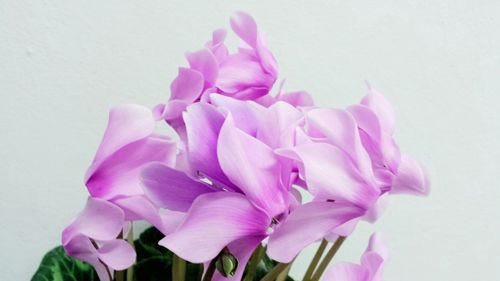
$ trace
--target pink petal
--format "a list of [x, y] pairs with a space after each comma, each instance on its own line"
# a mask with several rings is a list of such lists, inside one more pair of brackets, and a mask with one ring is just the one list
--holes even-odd
[[194, 69], [184, 68], [179, 68], [178, 72], [178, 76], [173, 81], [170, 86], [171, 95], [170, 100], [181, 100], [189, 103], [193, 102], [200, 96], [204, 86], [204, 78], [203, 74], [199, 71]]
[[97, 240], [101, 240], [103, 241], [115, 239], [122, 230], [124, 221], [124, 212], [117, 206], [104, 200], [90, 197], [87, 201], [85, 208], [83, 210], [75, 219], [63, 232], [62, 243], [64, 245], [70, 242], [74, 237], [81, 235]]
[[[282, 102], [277, 102], [267, 109], [265, 112], [257, 132], [257, 138], [273, 149], [293, 146], [295, 142], [295, 131], [299, 124], [303, 116], [300, 111], [289, 104]], [[269, 122], [269, 120], [273, 120], [273, 122]]]
[[233, 30], [240, 38], [252, 48], [256, 48], [257, 40], [257, 26], [255, 20], [248, 14], [244, 12], [238, 12], [231, 18], [230, 23]]
[[264, 120], [262, 116], [267, 109], [251, 101], [240, 100], [235, 98], [222, 95], [218, 94], [210, 94], [210, 102], [214, 105], [221, 109], [227, 110], [232, 116], [236, 126], [248, 134], [253, 136], [256, 135], [257, 128]]
[[272, 54], [266, 46], [263, 39], [259, 33], [255, 20], [248, 14], [243, 12], [237, 12], [231, 19], [230, 23], [233, 30], [243, 41], [256, 51], [262, 65], [266, 72], [271, 74], [275, 78], [277, 75], [277, 67], [276, 62]]
[[373, 110], [378, 117], [380, 121], [381, 127], [384, 132], [390, 135], [392, 135], [394, 131], [395, 127], [395, 113], [389, 101], [381, 94], [368, 84], [368, 94], [362, 99], [361, 104], [366, 106]]
[[306, 115], [309, 129], [325, 136], [328, 140], [328, 142], [338, 147], [347, 153], [347, 154], [356, 164], [360, 171], [367, 179], [374, 180], [372, 166], [370, 158], [363, 146], [359, 134], [358, 124], [351, 114], [344, 110], [319, 108], [317, 109], [309, 110]]
[[359, 265], [347, 262], [342, 262], [330, 266], [325, 272], [320, 281], [337, 281], [335, 280], [344, 281], [369, 281], [369, 274], [367, 270], [363, 267]]
[[392, 185], [391, 193], [396, 193], [410, 194], [422, 196], [427, 196], [430, 192], [430, 182], [427, 173], [422, 165], [417, 161], [407, 156], [403, 155], [402, 160], [395, 178]]
[[220, 166], [216, 150], [219, 133], [225, 118], [214, 106], [208, 104], [198, 103], [190, 106], [184, 116], [184, 120], [186, 124], [188, 155], [190, 165], [194, 169], [193, 173], [200, 173], [214, 181], [220, 182], [225, 186], [233, 187], [229, 180], [223, 172]]
[[[148, 163], [156, 161], [167, 163], [171, 163], [175, 160], [176, 148], [175, 143], [168, 139], [162, 137], [152, 136], [142, 140], [131, 143], [125, 146], [96, 165], [94, 165], [90, 168], [86, 184], [92, 196], [107, 199], [119, 196], [124, 196], [141, 195], [143, 192], [140, 183], [140, 173], [143, 166]], [[117, 134], [125, 134], [134, 128], [124, 131], [116, 131]]]
[[185, 220], [174, 233], [168, 235], [158, 243], [169, 249], [181, 257], [191, 262], [198, 263], [209, 261], [215, 257], [226, 246], [236, 240], [246, 237], [265, 235], [266, 230], [271, 220], [267, 216], [267, 215], [257, 209], [241, 194], [230, 192], [216, 192], [199, 196], [194, 202]]
[[213, 191], [209, 186], [188, 176], [183, 172], [174, 169], [160, 163], [151, 163], [144, 168], [141, 175], [145, 193], [148, 198], [156, 205], [160, 207], [175, 211], [187, 212], [194, 200], [200, 195]]
[[287, 102], [293, 106], [298, 107], [313, 106], [314, 102], [312, 96], [307, 93], [308, 92], [302, 91], [293, 91], [295, 92], [290, 92], [281, 94], [278, 98], [281, 101]]
[[269, 147], [235, 127], [231, 115], [228, 115], [221, 129], [218, 141], [217, 152], [220, 163], [223, 170], [230, 180], [244, 192], [252, 203], [261, 208], [272, 217], [281, 213], [285, 210], [287, 203], [285, 197], [288, 197], [284, 188], [280, 186], [280, 168], [278, 158]]
[[267, 91], [255, 92], [259, 95], [245, 95], [245, 99], [256, 98], [265, 94], [272, 85], [276, 79], [271, 75], [266, 73], [259, 62], [256, 58], [244, 53], [239, 53], [228, 56], [220, 66], [219, 73], [216, 84], [223, 92], [230, 93], [236, 93], [252, 87], [262, 87], [267, 90]]
[[132, 104], [127, 104], [114, 107], [110, 111], [108, 124], [101, 143], [95, 156], [93, 165], [97, 164], [111, 155], [124, 146], [147, 137], [153, 133], [155, 125], [155, 121], [151, 110], [143, 106]]
[[353, 206], [329, 202], [312, 202], [297, 207], [275, 231], [270, 235], [268, 246], [268, 255], [272, 258], [281, 262], [289, 262], [304, 248], [315, 241], [324, 237], [330, 233], [334, 228], [354, 218], [362, 215], [364, 211], [361, 209]]
[[191, 68], [201, 73], [202, 74], [207, 87], [213, 86], [217, 78], [218, 72], [218, 65], [217, 60], [213, 53], [209, 49], [205, 48], [195, 52], [186, 54], [186, 56]]
[[380, 192], [377, 187], [369, 183], [353, 164], [346, 154], [334, 146], [324, 143], [311, 143], [297, 146], [291, 149], [280, 150], [279, 153], [288, 157], [300, 159], [302, 163], [299, 167], [309, 189], [315, 196], [324, 200], [331, 199], [340, 202], [351, 202], [358, 206], [365, 208], [369, 208], [377, 199]]
[[382, 281], [383, 277], [384, 267], [385, 260], [386, 262], [389, 257], [389, 252], [388, 248], [386, 244], [379, 234], [375, 233], [371, 235], [368, 247], [367, 248], [361, 259], [361, 265], [366, 268], [369, 273], [371, 281]]
[[110, 267], [115, 270], [122, 270], [127, 268], [134, 264], [136, 258], [136, 254], [133, 248], [126, 240], [117, 239], [105, 243], [98, 250], [98, 255], [99, 259]]
[[121, 198], [113, 200], [113, 203], [120, 207], [125, 213], [125, 219], [128, 221], [145, 220], [156, 227], [159, 230], [163, 232], [164, 226], [159, 207], [154, 205], [152, 202], [143, 195], [133, 196]]

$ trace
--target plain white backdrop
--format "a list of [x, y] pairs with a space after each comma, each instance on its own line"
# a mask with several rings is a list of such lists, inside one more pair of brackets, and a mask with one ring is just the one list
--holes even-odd
[[[364, 93], [364, 81], [368, 80], [391, 100], [397, 112], [397, 140], [402, 148], [425, 164], [431, 175], [432, 189], [430, 198], [394, 197], [385, 215], [374, 225], [362, 224], [346, 242], [337, 259], [357, 261], [372, 231], [381, 231], [390, 242], [392, 257], [386, 269], [386, 281], [453, 280], [500, 280], [500, 117], [500, 1], [488, 1], [253, 1], [236, 3], [232, 1], [84, 1], [16, 1], [0, 0], [0, 244], [0, 281], [29, 280], [44, 253], [59, 243], [60, 231], [82, 207], [87, 196], [82, 177], [93, 156], [105, 127], [109, 107], [120, 103], [131, 102], [152, 106], [169, 98], [169, 82], [175, 77], [178, 65], [187, 65], [182, 54], [199, 49], [217, 27], [229, 27], [228, 20], [234, 11], [241, 10], [251, 13], [256, 19], [279, 63], [282, 78], [287, 78], [287, 89], [306, 89], [314, 96], [316, 103], [323, 106], [342, 107], [357, 102]], [[291, 274], [300, 279], [316, 246], [305, 251], [294, 264]], [[237, 43], [232, 36], [229, 43]]]

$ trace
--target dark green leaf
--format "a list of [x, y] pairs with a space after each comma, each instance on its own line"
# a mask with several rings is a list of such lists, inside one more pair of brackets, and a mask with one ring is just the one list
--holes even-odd
[[99, 281], [98, 277], [92, 266], [88, 264], [68, 256], [66, 254], [62, 246], [59, 246], [47, 253], [44, 257], [38, 269], [30, 281]]

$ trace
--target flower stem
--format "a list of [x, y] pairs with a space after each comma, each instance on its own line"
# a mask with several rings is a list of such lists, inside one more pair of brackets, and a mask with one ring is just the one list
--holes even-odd
[[215, 272], [216, 266], [215, 268], [216, 258], [214, 258], [210, 263], [208, 268], [203, 278], [203, 281], [211, 281], [213, 276]]
[[290, 263], [278, 276], [276, 279], [276, 281], [286, 281], [292, 264]]
[[282, 271], [283, 271], [292, 263], [278, 263], [275, 267], [262, 278], [261, 281], [274, 281]]
[[345, 241], [346, 237], [342, 236], [340, 236], [335, 242], [334, 244], [327, 253], [322, 261], [319, 265], [314, 274], [311, 280], [312, 281], [319, 281], [320, 278], [323, 273], [337, 252], [340, 247], [343, 243]]
[[[134, 279], [134, 268], [135, 264], [129, 267], [126, 272], [126, 281], [133, 281]], [[129, 232], [127, 238], [128, 243], [135, 249], [133, 234], [133, 221]]]
[[264, 247], [260, 244], [259, 244], [252, 255], [248, 264], [247, 272], [243, 280], [244, 281], [253, 281], [258, 265], [264, 255], [265, 251], [265, 247]]
[[185, 279], [186, 265], [186, 261], [174, 254], [173, 256], [172, 275], [172, 280], [179, 281], [184, 281]]
[[328, 245], [328, 241], [324, 239], [323, 239], [320, 244], [314, 256], [309, 265], [305, 274], [303, 278], [303, 281], [309, 281], [311, 278], [325, 250], [327, 245]]

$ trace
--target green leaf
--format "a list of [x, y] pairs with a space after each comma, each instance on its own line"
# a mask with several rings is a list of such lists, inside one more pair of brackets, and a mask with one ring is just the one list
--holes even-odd
[[[172, 263], [173, 253], [157, 243], [165, 236], [156, 229], [152, 227], [143, 232], [138, 239], [133, 242], [137, 253], [137, 260], [134, 266], [134, 280], [139, 281], [172, 281]], [[99, 281], [98, 277], [94, 269], [88, 264], [75, 259], [66, 255], [63, 248], [59, 246], [47, 253], [44, 257], [37, 271], [30, 281]], [[259, 280], [269, 272], [277, 263], [265, 255], [259, 264], [254, 279], [255, 281]], [[186, 266], [186, 281], [200, 280], [203, 269], [202, 264], [194, 264], [188, 262]], [[289, 276], [287, 281], [294, 281]]]
[[86, 263], [68, 256], [66, 254], [62, 246], [58, 246], [46, 254], [42, 260], [38, 269], [30, 281], [99, 281], [98, 277], [92, 266]]

